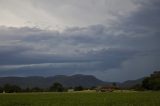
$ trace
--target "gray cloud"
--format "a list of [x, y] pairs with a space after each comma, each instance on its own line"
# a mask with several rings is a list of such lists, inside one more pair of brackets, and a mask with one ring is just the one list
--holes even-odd
[[[159, 61], [160, 63], [160, 47], [159, 49], [160, 41], [159, 43], [160, 38], [159, 33], [160, 25], [159, 21], [160, 17], [159, 12], [160, 8], [159, 6], [160, 2], [156, 0], [139, 1], [135, 0], [136, 5], [140, 5], [139, 9], [129, 14], [131, 15], [125, 17], [120, 14], [118, 23], [117, 21], [110, 26], [103, 24], [92, 25], [84, 27], [76, 27], [68, 28], [61, 32], [56, 31], [52, 30], [44, 30], [37, 28], [33, 28], [25, 27], [21, 28], [5, 27], [0, 27], [0, 76], [5, 76], [18, 75], [22, 76], [35, 75], [44, 75], [46, 76], [60, 74], [65, 74], [69, 75], [74, 74], [91, 74], [95, 76], [104, 80], [117, 81], [122, 81], [128, 79], [133, 79], [148, 75], [154, 71], [160, 68]], [[38, 6], [36, 7], [38, 8], [44, 5], [41, 4], [33, 4]], [[46, 11], [52, 7], [44, 7]]]

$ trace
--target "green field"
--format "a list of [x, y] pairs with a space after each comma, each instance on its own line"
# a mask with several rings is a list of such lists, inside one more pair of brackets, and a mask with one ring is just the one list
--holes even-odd
[[4, 94], [0, 94], [0, 106], [160, 106], [160, 92], [137, 92], [119, 93], [97, 93], [94, 92], [90, 93], [26, 93]]

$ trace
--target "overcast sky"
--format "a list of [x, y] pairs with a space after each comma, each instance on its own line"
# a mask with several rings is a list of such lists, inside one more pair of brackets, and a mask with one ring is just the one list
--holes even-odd
[[0, 76], [44, 76], [65, 75], [82, 74], [93, 75], [105, 81], [122, 81], [140, 78], [148, 75], [156, 70], [160, 70], [160, 0], [0, 0]]

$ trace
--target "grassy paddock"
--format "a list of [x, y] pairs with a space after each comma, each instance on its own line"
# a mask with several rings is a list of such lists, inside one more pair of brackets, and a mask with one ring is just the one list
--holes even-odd
[[78, 93], [26, 93], [4, 94], [0, 94], [0, 106], [160, 106], [160, 92], [139, 92], [121, 93], [122, 92], [114, 93], [97, 93], [93, 92], [85, 93], [80, 92]]

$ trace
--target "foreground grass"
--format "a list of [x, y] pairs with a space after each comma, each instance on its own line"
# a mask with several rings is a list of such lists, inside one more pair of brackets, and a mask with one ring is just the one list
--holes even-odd
[[0, 106], [160, 106], [160, 92], [133, 92], [131, 93], [28, 93], [10, 94], [0, 94]]

